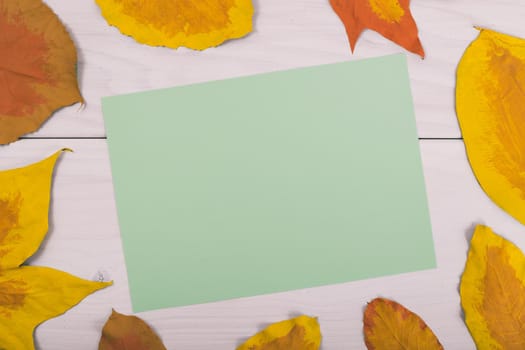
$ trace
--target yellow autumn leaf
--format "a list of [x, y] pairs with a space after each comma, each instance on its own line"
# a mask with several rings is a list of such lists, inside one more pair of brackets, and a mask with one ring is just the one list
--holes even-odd
[[317, 319], [303, 315], [292, 319], [275, 323], [250, 338], [243, 344], [236, 349], [238, 350], [316, 350], [320, 348], [321, 338], [320, 328]]
[[0, 349], [34, 349], [32, 334], [35, 327], [47, 319], [60, 315], [79, 302], [87, 295], [108, 285], [104, 283], [87, 281], [58, 270], [42, 267], [24, 266], [0, 272], [0, 335]]
[[514, 244], [493, 232], [489, 227], [478, 225], [471, 240], [468, 256], [460, 287], [461, 304], [465, 314], [465, 321], [472, 336], [479, 350], [512, 350], [525, 349], [525, 285], [525, 256]]
[[254, 9], [251, 0], [203, 0], [197, 1], [175, 0], [152, 0], [146, 1], [124, 0], [95, 0], [99, 6], [103, 15], [109, 24], [117, 27], [123, 34], [131, 36], [138, 42], [154, 46], [164, 46], [174, 48], [182, 46], [197, 50], [201, 50], [218, 45], [227, 40], [239, 38], [251, 32]]
[[25, 167], [0, 172], [0, 271], [17, 267], [36, 251], [48, 231], [48, 210], [50, 202], [50, 195], [51, 183], [54, 166], [61, 152], [57, 153], [41, 161]]
[[19, 350], [34, 349], [33, 338], [34, 328], [47, 319], [60, 315], [79, 302], [87, 295], [112, 283], [110, 282], [94, 282], [81, 279], [61, 271], [44, 267], [19, 266], [37, 250], [48, 230], [48, 210], [50, 202], [51, 179], [56, 162], [63, 149], [50, 157], [32, 165], [12, 170], [0, 171], [0, 349], [15, 349]]
[[367, 349], [372, 350], [442, 350], [443, 348], [439, 341], [432, 331], [420, 317], [400, 304], [394, 301], [382, 298], [377, 298], [369, 302], [365, 310], [363, 322], [364, 326], [364, 333]]
[[525, 114], [525, 40], [482, 28], [479, 35], [466, 50], [457, 68], [456, 106], [457, 114], [471, 167], [482, 188], [493, 201], [516, 219], [525, 225], [525, 162], [522, 154], [525, 147], [525, 124], [522, 119]]

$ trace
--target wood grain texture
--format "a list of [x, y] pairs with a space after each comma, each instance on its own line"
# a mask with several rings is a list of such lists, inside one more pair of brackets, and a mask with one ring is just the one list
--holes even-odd
[[[83, 110], [75, 106], [61, 110], [34, 136], [103, 136], [105, 132], [101, 112], [100, 97], [105, 96], [254, 74], [285, 69], [351, 60], [405, 51], [373, 31], [365, 31], [357, 45], [355, 54], [351, 56], [343, 25], [332, 10], [327, 0], [254, 0], [256, 11], [253, 33], [244, 39], [231, 41], [222, 46], [199, 52], [183, 49], [176, 50], [144, 46], [123, 35], [115, 28], [107, 25], [94, 1], [46, 0], [69, 29], [78, 48], [81, 91], [87, 104]], [[420, 37], [427, 55], [424, 61], [415, 55], [409, 54], [409, 67], [420, 137], [456, 137], [460, 135], [454, 111], [454, 99], [455, 69], [465, 48], [477, 34], [474, 25], [483, 26], [525, 38], [525, 27], [521, 24], [525, 14], [525, 2], [518, 0], [456, 0], [452, 1], [432, 0], [412, 0], [411, 8], [420, 31]]]
[[[419, 314], [432, 328], [446, 349], [469, 350], [475, 347], [460, 316], [458, 284], [465, 261], [469, 238], [475, 223], [489, 224], [496, 232], [503, 232], [521, 248], [525, 249], [525, 228], [501, 210], [486, 197], [473, 176], [467, 161], [462, 141], [420, 141], [439, 269], [284, 293], [145, 313], [139, 315], [156, 329], [169, 349], [187, 350], [232, 349], [267, 324], [303, 313], [318, 316], [323, 332], [323, 349], [364, 349], [362, 334], [362, 312], [367, 301], [379, 296], [394, 299]], [[256, 0], [255, 32], [247, 38], [199, 53], [185, 49], [175, 50], [142, 46], [105, 24], [94, 1], [46, 0], [70, 30], [79, 52], [81, 89], [88, 105], [83, 109], [73, 107], [60, 110], [34, 137], [101, 137], [105, 134], [100, 105], [101, 96], [165, 87], [402, 52], [400, 48], [373, 32], [366, 31], [357, 45], [355, 56], [350, 54], [343, 27], [326, 0]], [[30, 260], [30, 264], [55, 267], [85, 278], [97, 278], [99, 274], [115, 281], [114, 286], [93, 294], [67, 313], [40, 326], [36, 332], [37, 349], [92, 350], [97, 348], [101, 329], [113, 306], [121, 313], [131, 313], [131, 308], [125, 266], [117, 220], [106, 140], [50, 140], [28, 139], [0, 148], [0, 168], [5, 169], [33, 162], [63, 147], [73, 148], [75, 152], [64, 155], [57, 166], [53, 192], [50, 232], [39, 252]], [[464, 50], [477, 33], [472, 25], [484, 26], [524, 38], [525, 1], [519, 0], [412, 0], [411, 6], [428, 57], [423, 61], [415, 55], [408, 55], [419, 136], [432, 138], [460, 136], [454, 109], [455, 68]]]
[[[461, 141], [420, 141], [439, 269], [271, 295], [143, 313], [139, 314], [157, 330], [168, 348], [193, 350], [216, 349], [232, 349], [246, 337], [261, 329], [265, 323], [288, 318], [302, 313], [319, 316], [324, 338], [323, 343], [324, 349], [362, 349], [364, 345], [361, 332], [362, 311], [367, 301], [379, 296], [393, 299], [416, 311], [432, 328], [446, 349], [466, 350], [475, 348], [460, 317], [458, 287], [459, 277], [464, 266], [469, 237], [474, 223], [486, 223], [499, 232], [507, 232], [520, 247], [525, 248], [525, 228], [493, 204], [480, 189], [469, 167]], [[73, 148], [76, 152], [64, 154], [57, 167], [53, 191], [51, 229], [43, 247], [29, 263], [63, 269], [84, 278], [95, 278], [99, 271], [116, 282], [113, 286], [92, 295], [63, 316], [47, 322], [37, 329], [36, 338], [40, 349], [96, 349], [100, 331], [113, 306], [122, 313], [131, 313], [126, 273], [117, 221], [108, 155], [105, 140], [23, 140], [0, 150], [0, 168], [10, 168], [32, 162], [63, 147]]]

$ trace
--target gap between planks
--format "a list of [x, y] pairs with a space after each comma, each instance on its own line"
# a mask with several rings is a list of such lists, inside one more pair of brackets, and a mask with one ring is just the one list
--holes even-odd
[[[22, 137], [19, 139], [24, 140], [107, 140], [107, 136], [102, 136], [98, 137]], [[423, 141], [446, 140], [463, 140], [463, 138], [461, 137], [419, 137], [418, 139]]]

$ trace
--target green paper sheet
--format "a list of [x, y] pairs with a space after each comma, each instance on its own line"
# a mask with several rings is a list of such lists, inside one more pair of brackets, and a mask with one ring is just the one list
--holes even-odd
[[313, 67], [127, 95], [103, 98], [103, 105], [121, 233], [134, 312], [238, 298], [326, 285], [435, 267], [435, 259], [405, 55], [392, 56]]

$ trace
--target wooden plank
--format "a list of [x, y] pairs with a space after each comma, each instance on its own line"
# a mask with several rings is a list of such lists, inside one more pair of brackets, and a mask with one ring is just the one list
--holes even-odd
[[[421, 148], [439, 269], [304, 290], [202, 305], [148, 312], [141, 315], [159, 331], [168, 348], [194, 350], [209, 349], [232, 349], [244, 338], [257, 331], [264, 324], [302, 313], [318, 316], [322, 326], [325, 349], [362, 349], [362, 311], [367, 301], [377, 296], [393, 298], [420, 314], [436, 332], [447, 349], [475, 349], [460, 316], [458, 284], [465, 260], [469, 236], [475, 223], [486, 223], [525, 249], [525, 229], [492, 203], [481, 190], [470, 170], [461, 141], [421, 141]], [[76, 152], [64, 154], [56, 169], [53, 191], [50, 232], [42, 248], [28, 263], [35, 265], [55, 267], [88, 279], [95, 278], [99, 272], [116, 282], [113, 286], [90, 296], [66, 314], [41, 325], [36, 332], [37, 343], [41, 349], [95, 349], [101, 328], [112, 307], [123, 313], [131, 312], [126, 272], [117, 220], [107, 148], [104, 140], [23, 140], [0, 150], [0, 168], [6, 169], [34, 162], [63, 147], [72, 147]]]
[[[105, 96], [161, 88], [273, 71], [384, 55], [405, 51], [372, 31], [364, 31], [354, 55], [350, 54], [343, 26], [326, 1], [314, 0], [276, 0], [254, 1], [256, 11], [254, 32], [245, 39], [228, 42], [222, 46], [201, 52], [184, 49], [175, 50], [144, 46], [123, 35], [115, 28], [107, 25], [94, 1], [46, 0], [71, 31], [79, 52], [79, 74], [81, 89], [87, 104], [83, 110], [76, 106], [59, 110], [40, 131], [31, 135], [36, 137], [67, 136], [105, 136], [100, 104], [100, 97]], [[455, 68], [464, 50], [477, 33], [473, 25], [484, 26], [525, 37], [525, 29], [521, 24], [525, 14], [525, 2], [518, 0], [495, 1], [487, 0], [413, 0], [410, 5], [418, 23], [427, 58], [423, 60], [409, 53], [409, 66], [419, 133], [420, 137], [456, 137], [460, 135], [454, 111]]]

